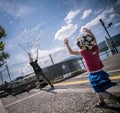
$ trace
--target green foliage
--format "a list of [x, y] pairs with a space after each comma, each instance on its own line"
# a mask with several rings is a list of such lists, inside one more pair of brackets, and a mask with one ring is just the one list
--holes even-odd
[[[5, 60], [5, 59], [9, 58], [9, 54], [8, 53], [4, 51], [5, 47], [5, 43], [2, 41], [0, 41], [0, 67], [4, 64]], [[6, 31], [0, 24], [0, 39], [6, 36]]]
[[5, 30], [0, 24], [0, 40], [3, 36], [4, 37], [7, 35]]
[[1, 40], [0, 42], [0, 51], [3, 51], [5, 47], [5, 45]]

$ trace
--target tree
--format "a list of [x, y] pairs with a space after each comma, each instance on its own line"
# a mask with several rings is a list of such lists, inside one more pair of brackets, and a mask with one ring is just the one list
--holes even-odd
[[[5, 60], [5, 59], [9, 58], [9, 54], [8, 53], [4, 51], [5, 47], [5, 43], [2, 41], [0, 41], [0, 67], [4, 64]], [[5, 38], [7, 34], [6, 35], [6, 31], [0, 24], [0, 39], [3, 38]]]

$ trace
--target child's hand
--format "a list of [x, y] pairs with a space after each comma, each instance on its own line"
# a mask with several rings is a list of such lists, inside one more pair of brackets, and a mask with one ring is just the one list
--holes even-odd
[[27, 54], [30, 56], [30, 53]]
[[87, 29], [88, 28], [83, 28], [83, 31], [88, 32], [86, 33], [92, 34], [91, 30]]
[[66, 38], [65, 37], [64, 42], [67, 46], [68, 44], [68, 39]]

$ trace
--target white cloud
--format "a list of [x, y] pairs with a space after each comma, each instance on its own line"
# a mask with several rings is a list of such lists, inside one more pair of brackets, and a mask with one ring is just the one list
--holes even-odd
[[114, 13], [114, 8], [113, 7], [111, 8], [106, 10], [103, 12], [110, 13], [108, 14]]
[[64, 47], [56, 47], [58, 48], [54, 48], [50, 50], [39, 50], [39, 55], [40, 53], [39, 57], [40, 55], [40, 60], [42, 58], [46, 60], [45, 57], [48, 56], [50, 55], [48, 54], [56, 54], [65, 49]]
[[59, 30], [57, 32], [55, 35], [55, 39], [63, 41], [64, 38], [68, 38], [69, 37], [74, 33], [75, 33], [75, 32], [77, 29], [78, 28], [77, 25], [74, 25], [70, 24], [66, 26], [61, 26], [63, 27]]
[[27, 59], [24, 55], [20, 54], [19, 53], [16, 57], [16, 58], [18, 61], [19, 62], [25, 62]]
[[27, 5], [26, 5], [18, 3], [9, 2], [3, 1], [5, 2], [1, 2], [0, 7], [2, 9], [8, 13], [9, 14], [15, 17], [17, 17], [21, 18], [30, 13], [34, 11], [35, 10], [37, 9], [35, 8], [28, 7]]
[[120, 26], [120, 22], [118, 23], [115, 24], [116, 27]]
[[[65, 57], [62, 57], [61, 59], [61, 55], [63, 56], [63, 54], [65, 55], [63, 52], [67, 49], [64, 47], [56, 47], [58, 48], [54, 48], [50, 50], [39, 50], [38, 52], [39, 60], [38, 58], [38, 63], [39, 63], [41, 67], [45, 67], [51, 65], [52, 63], [50, 59], [49, 55], [50, 53], [54, 61], [54, 63], [57, 63], [64, 59]], [[18, 54], [16, 57], [16, 59], [21, 63], [13, 67], [15, 68], [11, 70], [14, 71], [16, 74], [16, 70], [20, 75], [22, 70], [25, 75], [33, 72], [33, 71], [30, 65], [29, 66], [29, 61], [28, 57], [25, 56], [27, 55]], [[31, 55], [35, 60], [36, 54], [36, 52], [35, 54], [31, 54]]]
[[[29, 43], [33, 44], [34, 42], [35, 41], [39, 39], [45, 38], [47, 34], [44, 30], [41, 29], [41, 25], [39, 24], [31, 28], [26, 28], [26, 27], [17, 33], [15, 37], [16, 37], [16, 41], [17, 40], [21, 40], [21, 45], [23, 42], [23, 44], [28, 43]], [[25, 39], [23, 40], [20, 39]]]
[[97, 25], [99, 23], [99, 19], [103, 18], [102, 19], [104, 18], [104, 15], [100, 15], [98, 16], [89, 22], [85, 25], [82, 26], [80, 30], [81, 33], [84, 27], [88, 28], [92, 28], [90, 27]]
[[70, 11], [65, 18], [64, 21], [66, 21], [67, 24], [71, 23], [73, 18], [79, 13], [80, 13], [80, 10], [79, 9], [75, 11]]
[[[54, 48], [50, 50], [39, 50], [39, 63], [40, 63], [42, 67], [44, 67], [48, 66], [52, 64], [50, 58], [51, 57], [49, 56], [50, 54], [53, 59], [55, 63], [59, 62], [63, 59], [65, 58], [63, 57], [61, 59], [61, 53], [62, 55], [63, 56], [63, 51], [67, 50], [66, 49], [65, 47], [57, 47], [55, 48]], [[65, 54], [64, 53], [64, 55], [65, 55]]]
[[116, 14], [111, 14], [110, 17], [110, 19], [112, 19], [116, 17], [118, 15]]
[[[34, 56], [35, 54], [36, 56], [36, 51], [39, 49], [41, 42], [43, 39], [44, 38], [46, 38], [47, 34], [44, 30], [41, 30], [41, 25], [37, 24], [39, 25], [37, 25], [33, 27], [28, 29], [29, 28], [25, 28], [20, 31], [15, 35], [17, 36], [13, 36], [16, 38], [12, 41], [14, 42], [14, 40], [18, 40], [16, 41], [16, 45], [20, 45], [18, 47], [24, 50], [25, 51], [30, 52], [32, 55], [33, 53], [33, 57], [36, 57]], [[19, 58], [18, 56], [17, 60]]]
[[93, 12], [91, 11], [93, 10], [89, 9], [84, 11], [82, 16], [81, 19], [85, 19], [86, 18]]
[[56, 47], [58, 48], [54, 48], [51, 52], [51, 53], [55, 54], [60, 52], [61, 51], [65, 49], [64, 47]]
[[29, 63], [28, 64], [24, 66], [24, 69], [23, 66], [21, 70], [22, 72], [20, 73], [26, 75], [31, 73], [34, 72], [32, 68]]
[[100, 23], [99, 20], [100, 19], [108, 21], [106, 20], [110, 18], [107, 18], [107, 16], [114, 12], [114, 9], [112, 8], [110, 9], [108, 9], [104, 11], [99, 15], [95, 18], [86, 24], [81, 27], [80, 31], [81, 33], [84, 27], [91, 28], [91, 27], [96, 25]]

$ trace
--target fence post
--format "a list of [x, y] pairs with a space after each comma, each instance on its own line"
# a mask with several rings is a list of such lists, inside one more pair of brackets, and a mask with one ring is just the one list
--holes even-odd
[[11, 83], [11, 78], [10, 74], [7, 63], [6, 65], [6, 68], [8, 72], [8, 75]]
[[49, 55], [50, 59], [53, 65], [54, 65], [54, 62], [52, 57], [50, 53]]
[[81, 61], [85, 69], [86, 69], [85, 65], [81, 57], [80, 59]]
[[2, 83], [3, 85], [3, 79], [2, 72], [0, 72]]
[[108, 55], [106, 56], [109, 57], [109, 55], [107, 51], [104, 52]]

